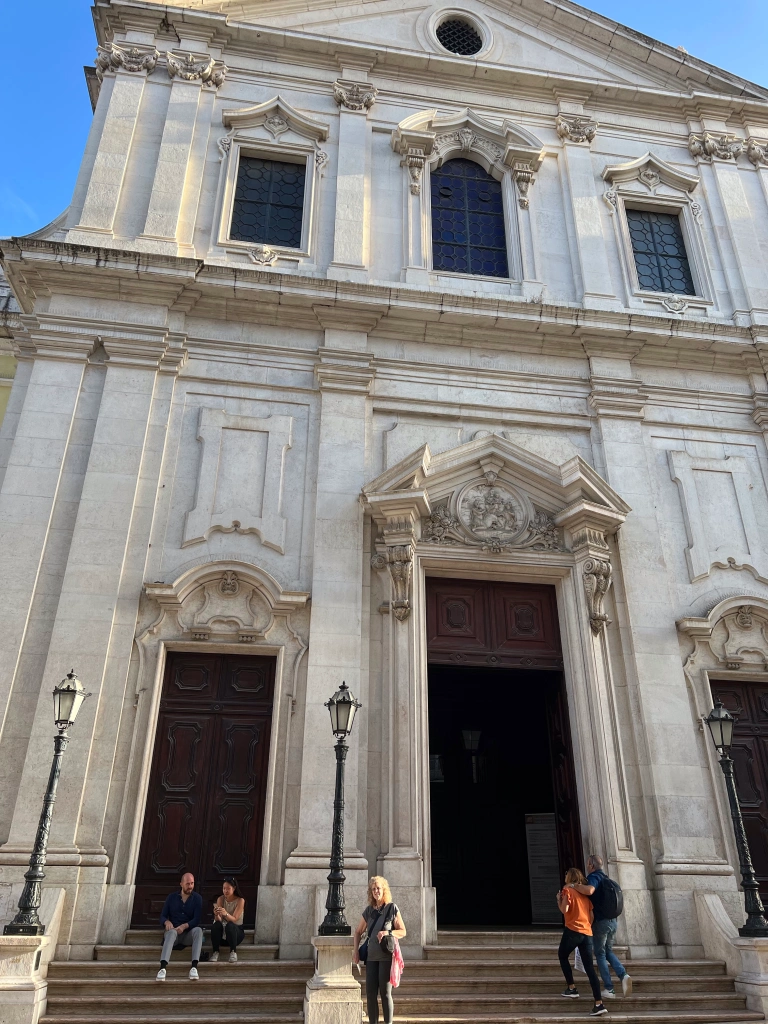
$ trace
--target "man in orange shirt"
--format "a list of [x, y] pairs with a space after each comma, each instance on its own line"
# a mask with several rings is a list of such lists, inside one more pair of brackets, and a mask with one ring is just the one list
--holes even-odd
[[569, 868], [565, 876], [565, 886], [557, 895], [558, 906], [565, 919], [565, 926], [558, 951], [559, 960], [567, 985], [561, 996], [568, 998], [578, 998], [579, 994], [574, 983], [569, 957], [572, 952], [578, 948], [591, 988], [594, 999], [594, 1006], [589, 1016], [599, 1016], [608, 1013], [601, 999], [600, 984], [593, 965], [592, 952], [592, 906], [590, 898], [595, 888], [588, 884], [582, 872], [576, 868]]

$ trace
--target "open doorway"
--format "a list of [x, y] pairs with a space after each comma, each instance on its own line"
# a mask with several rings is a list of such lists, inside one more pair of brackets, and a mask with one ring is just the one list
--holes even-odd
[[432, 881], [437, 891], [438, 927], [486, 927], [557, 926], [561, 920], [554, 901], [565, 867], [582, 863], [582, 852], [554, 590], [547, 586], [436, 579], [427, 581], [428, 675]]

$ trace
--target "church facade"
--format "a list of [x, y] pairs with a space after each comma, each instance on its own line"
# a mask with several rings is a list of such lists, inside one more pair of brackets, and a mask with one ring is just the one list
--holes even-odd
[[142, 0], [98, 0], [94, 121], [70, 208], [45, 229], [0, 243], [3, 268], [21, 311], [10, 327], [18, 367], [1, 433], [0, 883], [18, 882], [26, 867], [51, 759], [51, 689], [73, 666], [91, 694], [71, 732], [50, 838], [47, 880], [66, 889], [57, 956], [86, 960], [97, 943], [121, 943], [127, 928], [154, 927], [165, 895], [192, 869], [208, 907], [226, 873], [242, 882], [256, 943], [278, 944], [281, 958], [305, 956], [325, 909], [335, 763], [326, 702], [344, 680], [361, 703], [346, 763], [345, 839], [348, 917], [355, 924], [370, 874], [386, 875], [407, 923], [411, 954], [434, 942], [437, 927], [547, 924], [561, 871], [596, 851], [625, 891], [622, 939], [636, 957], [701, 955], [695, 893], [715, 893], [737, 925], [744, 921], [735, 847], [722, 776], [703, 720], [717, 697], [738, 717], [734, 750], [740, 799], [761, 885], [768, 884], [768, 91], [567, 2], [468, 0], [457, 10], [436, 1], [197, 0], [172, 6]]

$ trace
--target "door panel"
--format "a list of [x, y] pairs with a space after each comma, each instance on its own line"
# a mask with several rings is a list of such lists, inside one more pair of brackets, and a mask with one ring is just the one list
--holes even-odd
[[751, 682], [729, 682], [711, 682], [713, 699], [720, 699], [730, 713], [736, 717], [731, 755], [733, 759], [737, 792], [754, 867], [760, 886], [761, 895], [764, 901], [768, 898], [768, 688], [764, 684]]
[[257, 657], [177, 653], [169, 655], [163, 688], [138, 866], [132, 926], [156, 927], [165, 897], [178, 886], [182, 871], [192, 871], [204, 902], [203, 923], [210, 924], [212, 902], [220, 892], [223, 875], [234, 874], [246, 900], [246, 924], [253, 923], [259, 878], [274, 681], [274, 659]]

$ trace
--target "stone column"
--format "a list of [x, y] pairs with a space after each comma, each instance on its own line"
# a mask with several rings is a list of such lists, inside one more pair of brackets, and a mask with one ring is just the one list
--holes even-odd
[[418, 668], [415, 660], [417, 619], [412, 613], [412, 576], [414, 555], [421, 517], [431, 512], [426, 491], [416, 490], [396, 494], [366, 495], [375, 523], [381, 527], [382, 537], [372, 561], [373, 569], [387, 574], [391, 583], [388, 671], [388, 692], [384, 697], [383, 712], [387, 726], [384, 732], [389, 744], [383, 752], [389, 771], [388, 813], [384, 827], [379, 869], [397, 892], [397, 901], [408, 924], [408, 945], [421, 948], [424, 944], [424, 909], [421, 902], [424, 879], [424, 839], [421, 826], [423, 767], [428, 753], [423, 748], [421, 725], [425, 710], [420, 701], [416, 675]]
[[[168, 53], [168, 73], [173, 78], [163, 132], [144, 229], [136, 241], [139, 248], [145, 251], [194, 256], [194, 247], [189, 243], [183, 246], [179, 244], [181, 211], [191, 172], [190, 161], [196, 131], [204, 133], [206, 141], [210, 130], [213, 90], [223, 83], [227, 68], [207, 53]], [[198, 191], [203, 168], [196, 166]], [[203, 94], [203, 87], [207, 85], [209, 89]]]
[[[367, 860], [356, 846], [358, 837], [359, 758], [360, 738], [365, 729], [367, 694], [360, 691], [364, 537], [360, 493], [366, 481], [368, 422], [368, 394], [373, 378], [366, 331], [327, 328], [316, 371], [321, 396], [310, 628], [300, 796], [298, 845], [287, 860], [280, 942], [280, 957], [306, 956], [317, 926], [315, 896], [322, 907], [329, 868], [335, 769], [332, 733], [325, 703], [344, 680], [364, 705], [356, 720], [346, 764], [345, 855], [349, 922], [358, 921], [367, 877]], [[333, 310], [319, 313], [324, 323], [333, 322]]]
[[585, 307], [600, 308], [617, 308], [618, 303], [611, 276], [602, 224], [602, 210], [595, 173], [591, 159], [590, 144], [596, 136], [598, 123], [583, 113], [582, 102], [565, 102], [561, 100], [557, 123], [557, 132], [563, 143], [567, 184], [571, 199], [576, 244], [579, 262], [578, 270], [582, 287], [582, 300]]
[[99, 49], [96, 65], [98, 77], [107, 81], [103, 88], [110, 88], [108, 104], [85, 194], [78, 224], [71, 227], [68, 236], [69, 242], [101, 246], [112, 234], [147, 77], [155, 67], [159, 56], [154, 46], [136, 43], [120, 45], [112, 43]]
[[645, 397], [641, 382], [633, 377], [629, 360], [591, 355], [592, 385], [590, 404], [597, 415], [606, 480], [633, 507], [617, 539], [626, 609], [626, 632], [632, 654], [635, 740], [641, 764], [646, 763], [642, 780], [655, 883], [660, 940], [675, 957], [700, 956], [702, 951], [694, 900], [695, 889], [706, 889], [736, 895], [736, 883], [731, 867], [718, 856], [709, 813], [711, 796], [701, 763], [698, 732], [691, 712], [675, 621], [674, 575], [664, 560], [655, 505], [654, 460], [644, 445], [642, 422]]
[[[165, 329], [137, 328], [129, 332], [101, 335], [108, 360], [105, 381], [33, 724], [29, 747], [36, 754], [25, 762], [9, 840], [0, 853], [0, 865], [23, 865], [30, 849], [49, 768], [53, 728], [50, 692], [64, 673], [74, 666], [93, 695], [85, 704], [74, 728], [63, 771], [49, 845], [49, 878], [67, 886], [68, 896], [59, 941], [61, 955], [88, 958], [98, 937], [105, 889], [107, 856], [100, 842], [99, 816], [93, 825], [93, 807], [104, 804], [110, 775], [101, 761], [111, 735], [113, 750], [132, 640], [132, 625], [142, 582], [129, 558], [131, 530], [143, 520], [144, 534], [148, 528], [147, 508], [138, 505], [153, 397], [156, 391], [158, 369], [169, 345]], [[123, 604], [127, 588], [133, 590], [132, 619]]]
[[[21, 408], [16, 411], [16, 422], [0, 496], [0, 604], [4, 627], [0, 634], [0, 731], [4, 748], [13, 757], [24, 757], [24, 750], [9, 751], [5, 716], [18, 671], [20, 657], [61, 481], [62, 471], [81, 392], [87, 358], [96, 337], [63, 317], [24, 317], [25, 334], [16, 341], [33, 363], [21, 376], [11, 404], [23, 398]], [[0, 794], [0, 826], [3, 838], [7, 836], [16, 793]]]
[[334, 235], [333, 260], [328, 269], [328, 278], [366, 282], [368, 273], [370, 218], [370, 132], [367, 115], [376, 98], [377, 89], [366, 81], [364, 73], [344, 69], [344, 77], [334, 82], [334, 97], [340, 108], [338, 150], [336, 180], [336, 205]]

